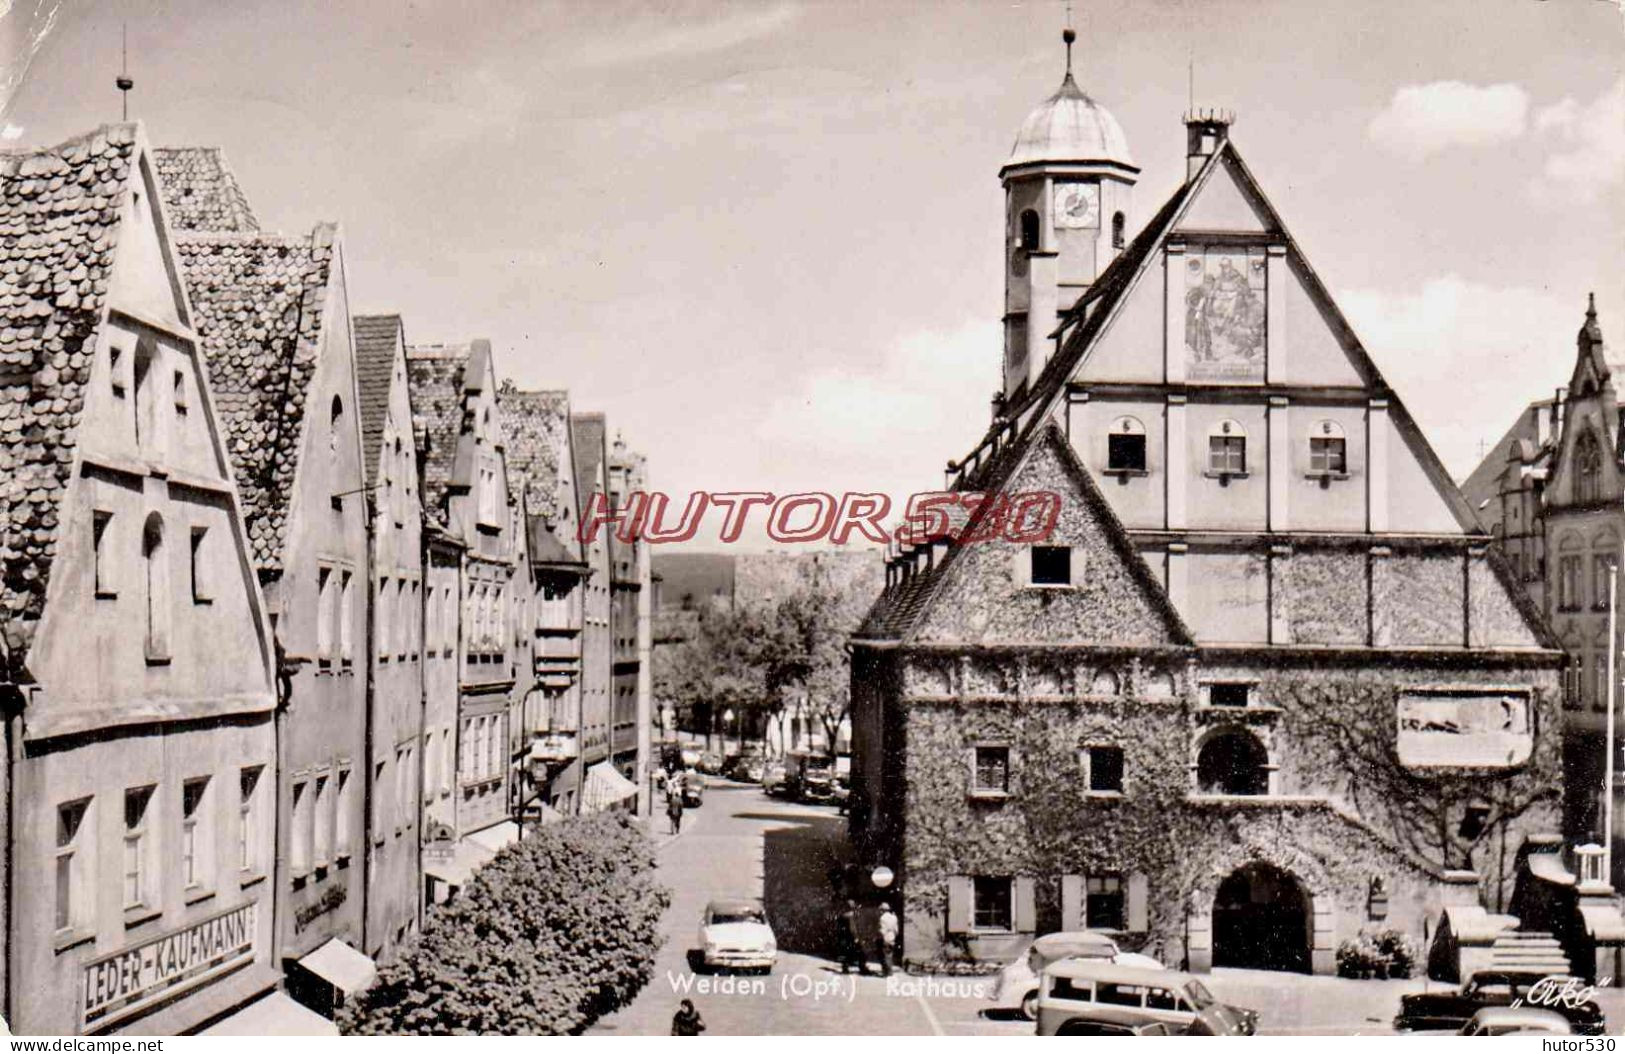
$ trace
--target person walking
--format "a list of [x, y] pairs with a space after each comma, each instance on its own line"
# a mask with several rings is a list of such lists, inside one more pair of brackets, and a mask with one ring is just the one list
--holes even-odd
[[706, 1026], [701, 1016], [690, 999], [681, 1000], [680, 1005], [672, 1020], [671, 1036], [696, 1036], [705, 1031]]
[[674, 788], [668, 793], [666, 809], [670, 824], [670, 833], [674, 836], [679, 834], [684, 810], [680, 791]]
[[[878, 922], [881, 958], [883, 975], [889, 977], [892, 971], [894, 961], [897, 957], [900, 927], [898, 918], [889, 902], [884, 904]], [[896, 965], [901, 966], [900, 958]]]

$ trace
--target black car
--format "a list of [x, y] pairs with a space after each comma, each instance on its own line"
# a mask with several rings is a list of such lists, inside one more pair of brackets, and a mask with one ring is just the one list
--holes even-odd
[[1589, 998], [1591, 988], [1577, 979], [1532, 972], [1488, 971], [1475, 974], [1457, 991], [1428, 992], [1402, 996], [1394, 1025], [1397, 1030], [1460, 1030], [1480, 1008], [1519, 1004], [1554, 1010], [1566, 1018], [1577, 1034], [1602, 1035], [1605, 1027], [1604, 1015], [1596, 1002]]

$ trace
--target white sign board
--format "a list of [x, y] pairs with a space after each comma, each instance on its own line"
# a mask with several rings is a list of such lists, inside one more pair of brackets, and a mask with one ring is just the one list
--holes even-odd
[[84, 965], [82, 1009], [86, 1030], [99, 1029], [253, 959], [257, 934], [257, 902], [250, 902], [181, 929], [129, 947]]
[[1398, 701], [1398, 755], [1401, 763], [1413, 767], [1510, 767], [1528, 760], [1533, 744], [1528, 694], [1518, 689], [1503, 690], [1424, 691], [1402, 692]]

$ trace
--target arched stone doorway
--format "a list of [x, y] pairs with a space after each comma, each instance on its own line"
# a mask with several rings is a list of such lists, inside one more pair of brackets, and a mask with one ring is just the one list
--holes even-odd
[[1312, 898], [1302, 884], [1288, 872], [1264, 863], [1252, 863], [1237, 869], [1219, 885], [1212, 909], [1212, 963], [1217, 966], [1310, 973], [1314, 919]]

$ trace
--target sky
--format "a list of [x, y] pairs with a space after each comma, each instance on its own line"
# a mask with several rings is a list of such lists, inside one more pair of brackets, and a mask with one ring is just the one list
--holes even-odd
[[[611, 428], [648, 456], [652, 483], [680, 503], [689, 491], [928, 491], [981, 436], [1000, 377], [1003, 205], [997, 174], [1024, 116], [1056, 88], [1063, 72], [1063, 2], [502, 2], [428, 3], [16, 0], [0, 10], [0, 145], [50, 144], [119, 117], [120, 25], [128, 25], [131, 112], [156, 144], [221, 146], [265, 227], [293, 232], [331, 218], [345, 229], [353, 310], [403, 313], [409, 342], [493, 340], [499, 371], [523, 387], [569, 388], [574, 408], [606, 411]], [[1614, 0], [1074, 0], [1079, 84], [1117, 116], [1142, 171], [1130, 227], [1150, 216], [1184, 176], [1182, 114], [1191, 100], [1237, 111], [1232, 138], [1377, 363], [1459, 479], [1525, 404], [1567, 381], [1588, 291], [1595, 291], [1609, 344], [1625, 347], [1625, 15]], [[695, 547], [717, 548], [712, 528]]]

